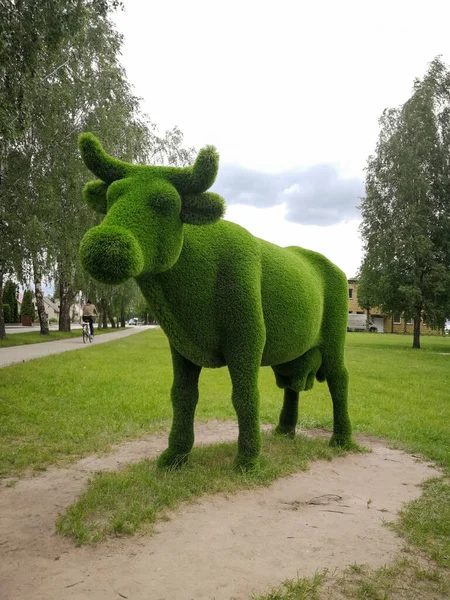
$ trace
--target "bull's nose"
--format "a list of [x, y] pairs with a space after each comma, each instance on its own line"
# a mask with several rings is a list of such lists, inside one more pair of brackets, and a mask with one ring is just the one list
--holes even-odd
[[88, 230], [81, 243], [80, 248], [80, 257], [82, 265], [93, 278], [103, 283], [112, 284], [119, 284], [139, 274], [143, 269], [144, 261], [141, 249], [135, 237], [127, 230], [118, 226], [100, 226]]

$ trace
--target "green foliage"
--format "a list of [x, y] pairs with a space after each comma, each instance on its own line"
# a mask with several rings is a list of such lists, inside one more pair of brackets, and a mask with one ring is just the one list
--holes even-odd
[[5, 314], [5, 323], [15, 323], [19, 322], [19, 315], [17, 297], [18, 289], [18, 285], [9, 279], [5, 284], [3, 292], [3, 298], [4, 304], [8, 304], [9, 308], [8, 320]]
[[4, 321], [5, 323], [9, 323], [13, 322], [12, 320], [10, 307], [9, 304], [3, 304], [4, 317]]
[[[183, 148], [183, 135], [177, 127], [160, 136], [154, 123], [141, 111], [138, 98], [134, 95], [120, 60], [122, 38], [108, 17], [117, 2], [106, 0], [41, 0], [24, 0], [19, 3], [8, 2], [7, 11], [0, 10], [0, 30], [7, 23], [4, 31], [8, 49], [0, 46], [0, 86], [0, 134], [7, 120], [17, 118], [4, 140], [0, 135], [0, 167], [2, 178], [0, 205], [0, 274], [17, 273], [21, 280], [34, 280], [35, 286], [46, 276], [55, 280], [60, 306], [60, 329], [70, 329], [70, 307], [77, 292], [90, 287], [90, 282], [80, 263], [78, 247], [86, 231], [98, 223], [98, 218], [83, 201], [82, 190], [86, 182], [86, 170], [79, 156], [77, 141], [79, 134], [85, 129], [97, 131], [117, 156], [132, 162], [144, 162], [149, 155], [159, 164], [187, 164], [193, 151]], [[21, 266], [26, 273], [19, 274]]]
[[31, 290], [26, 290], [23, 295], [23, 299], [21, 309], [21, 316], [29, 316], [33, 322], [35, 319], [35, 310], [33, 300], [33, 294]]
[[33, 89], [55, 73], [48, 70], [49, 62], [57, 56], [59, 49], [76, 36], [84, 26], [89, 14], [94, 10], [99, 18], [104, 18], [111, 9], [121, 4], [115, 0], [43, 0], [23, 0], [19, 2], [1, 2], [0, 37], [0, 138], [10, 141], [24, 131], [28, 121]]
[[174, 375], [171, 397], [174, 417], [168, 448], [160, 457], [159, 466], [177, 466], [186, 460], [194, 441], [193, 422], [198, 396], [198, 379], [202, 367], [228, 366], [233, 384], [232, 402], [237, 414], [240, 427], [238, 465], [248, 470], [257, 465], [260, 447], [258, 373], [260, 365], [273, 367], [279, 387], [285, 390], [285, 401], [280, 424], [280, 432], [295, 431], [299, 391], [311, 389], [315, 378], [328, 382], [334, 409], [334, 432], [331, 442], [336, 445], [350, 445], [351, 428], [347, 410], [348, 375], [344, 363], [344, 346], [347, 323], [347, 281], [345, 275], [322, 255], [296, 247], [282, 248], [256, 238], [240, 226], [221, 220], [225, 201], [207, 190], [216, 177], [219, 157], [214, 148], [209, 146], [201, 150], [193, 166], [182, 168], [130, 164], [107, 155], [96, 137], [86, 132], [79, 139], [80, 152], [88, 168], [107, 185], [106, 202], [98, 200], [106, 186], [89, 184], [85, 194], [90, 205], [107, 207], [107, 213], [101, 225], [89, 231], [80, 245], [81, 262], [93, 278], [105, 283], [121, 283], [134, 275], [152, 312], [168, 337], [171, 345]]
[[380, 134], [375, 155], [369, 157], [366, 181], [366, 196], [362, 201], [361, 207], [363, 220], [361, 228], [365, 254], [361, 269], [358, 293], [366, 306], [378, 306], [385, 313], [403, 313], [414, 318], [415, 326], [414, 347], [420, 347], [420, 319], [424, 316], [430, 325], [441, 328], [450, 314], [450, 241], [449, 200], [450, 176], [447, 165], [450, 159], [450, 71], [440, 59], [434, 59], [423, 79], [415, 82], [412, 97], [401, 108], [385, 110], [380, 120]]

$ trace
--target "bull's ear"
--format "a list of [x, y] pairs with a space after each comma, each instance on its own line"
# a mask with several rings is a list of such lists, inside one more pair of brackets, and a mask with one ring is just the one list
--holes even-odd
[[87, 183], [83, 191], [83, 196], [86, 202], [92, 209], [98, 213], [103, 214], [107, 214], [107, 198], [106, 194], [108, 187], [106, 183], [100, 180], [96, 180]]
[[213, 223], [219, 220], [223, 215], [225, 211], [225, 203], [222, 197], [217, 194], [210, 192], [193, 194], [182, 197], [182, 205], [180, 217], [183, 222], [194, 225], [204, 225]]

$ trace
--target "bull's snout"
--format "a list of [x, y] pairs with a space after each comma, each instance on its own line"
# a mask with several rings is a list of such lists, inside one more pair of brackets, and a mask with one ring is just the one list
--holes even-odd
[[143, 270], [144, 262], [142, 251], [135, 237], [127, 230], [118, 226], [101, 226], [88, 230], [81, 243], [80, 248], [80, 257], [82, 265], [91, 276], [98, 281], [109, 284], [119, 284], [137, 275]]

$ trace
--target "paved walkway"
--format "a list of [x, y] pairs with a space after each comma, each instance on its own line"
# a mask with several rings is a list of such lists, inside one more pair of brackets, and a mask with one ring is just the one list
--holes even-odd
[[[14, 334], [26, 333], [40, 331], [40, 327], [37, 323], [32, 326], [23, 326], [19, 324], [14, 325], [6, 325], [5, 330], [7, 335]], [[49, 324], [49, 331], [58, 331], [59, 327], [57, 324]], [[73, 330], [77, 329], [81, 329], [81, 325], [78, 323], [71, 323], [71, 329]]]
[[117, 332], [113, 332], [95, 336], [93, 344], [84, 344], [81, 337], [70, 338], [62, 340], [10, 347], [0, 348], [0, 368], [14, 363], [19, 363], [53, 354], [61, 353], [73, 350], [81, 350], [96, 345], [112, 341], [132, 335], [155, 327], [156, 326], [135, 326], [128, 329]]

